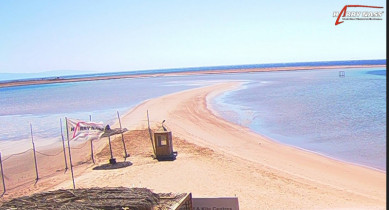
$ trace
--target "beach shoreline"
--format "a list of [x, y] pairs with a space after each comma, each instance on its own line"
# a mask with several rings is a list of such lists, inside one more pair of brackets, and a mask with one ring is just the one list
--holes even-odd
[[[253, 132], [248, 129], [232, 123], [214, 115], [210, 109], [208, 109], [207, 100], [213, 97], [239, 85], [238, 83], [232, 83], [230, 84], [221, 84], [208, 87], [203, 87], [168, 95], [147, 101], [139, 105], [124, 115], [124, 125], [130, 127], [141, 129], [146, 126], [134, 127], [133, 123], [135, 119], [142, 120], [140, 113], [149, 111], [153, 119], [162, 119], [166, 120], [165, 124], [179, 137], [191, 143], [242, 159], [262, 165], [269, 168], [287, 173], [292, 176], [298, 177], [307, 180], [326, 185], [330, 183], [331, 187], [346, 189], [364, 194], [370, 194], [365, 189], [381, 189], [379, 194], [384, 197], [386, 182], [385, 178], [386, 174], [385, 172], [361, 166], [330, 158], [283, 144], [278, 143]], [[361, 180], [373, 180], [374, 187], [367, 185], [362, 187]], [[158, 105], [161, 101], [165, 102], [164, 107], [168, 107], [164, 112], [158, 111]], [[282, 157], [280, 161], [273, 161], [275, 154]], [[178, 99], [182, 102], [166, 102], [174, 99]], [[223, 141], [219, 140], [215, 140], [212, 136], [225, 139]], [[158, 125], [158, 120], [154, 121], [154, 127]], [[265, 153], [263, 148], [270, 150]], [[194, 95], [188, 94], [195, 91]], [[263, 152], [264, 154], [258, 154], [259, 151]]]
[[214, 70], [210, 70], [188, 71], [182, 72], [160, 73], [145, 74], [129, 75], [107, 76], [99, 76], [83, 78], [76, 78], [68, 79], [59, 77], [55, 78], [48, 78], [25, 80], [16, 80], [4, 82], [0, 82], [0, 88], [31, 85], [53, 84], [58, 83], [81, 82], [86, 81], [105, 80], [118, 79], [133, 78], [152, 77], [171, 76], [194, 75], [209, 74], [232, 73], [242, 73], [259, 72], [282, 71], [310, 70], [318, 70], [333, 69], [366, 68], [373, 68], [386, 67], [386, 65], [344, 65], [340, 66], [312, 66], [290, 67], [259, 68], [232, 69]]
[[[309, 152], [314, 154], [317, 155], [343, 163], [354, 165], [360, 167], [366, 168], [370, 170], [375, 170], [382, 173], [386, 173], [386, 170], [381, 169], [366, 165], [361, 164], [354, 162], [343, 160], [339, 158], [333, 157], [329, 155], [311, 150], [302, 148], [303, 147], [296, 146], [291, 144], [287, 144], [263, 134], [264, 133], [259, 133], [249, 128], [246, 128], [251, 131], [249, 132], [255, 133], [278, 144], [286, 145], [302, 151]], [[224, 118], [212, 104], [212, 100], [219, 95], [209, 94], [206, 99], [207, 103], [207, 107], [213, 115], [214, 115], [223, 120], [228, 121], [234, 124], [237, 124]], [[242, 87], [243, 83], [241, 83], [241, 84], [229, 90], [224, 91], [219, 94], [225, 94], [226, 92], [239, 90]], [[238, 125], [244, 127], [246, 126]]]
[[[134, 145], [130, 148], [132, 156], [128, 160], [135, 165], [119, 170], [102, 172], [91, 170], [94, 165], [82, 163], [77, 165], [78, 170], [75, 181], [78, 188], [92, 187], [117, 186], [132, 187], [137, 184], [159, 192], [192, 192], [195, 197], [208, 197], [239, 196], [241, 209], [254, 209], [262, 204], [268, 208], [326, 209], [331, 208], [356, 208], [385, 209], [386, 201], [386, 173], [360, 166], [336, 160], [276, 142], [241, 126], [225, 120], [215, 114], [208, 102], [218, 95], [231, 90], [240, 86], [240, 82], [224, 82], [174, 93], [146, 100], [122, 115], [122, 126], [132, 132], [145, 130], [147, 126], [147, 120], [146, 113], [149, 111], [152, 129], [160, 128], [162, 120], [166, 120], [165, 125], [172, 131], [174, 143], [179, 144], [174, 147], [178, 152], [177, 160], [165, 163], [151, 160], [150, 153], [149, 140], [147, 136], [137, 141], [133, 140], [136, 136], [126, 139]], [[58, 174], [50, 178], [61, 177], [54, 182], [46, 181], [39, 182], [31, 188], [6, 196], [26, 195], [41, 191], [68, 188], [72, 188], [72, 181], [62, 175]], [[97, 142], [96, 147], [101, 148], [97, 153], [104, 150], [107, 157], [107, 144], [106, 140]], [[106, 159], [97, 156], [97, 164], [105, 163]], [[118, 127], [118, 121], [110, 127]], [[141, 144], [145, 144], [145, 147], [137, 148]], [[49, 164], [45, 159], [43, 164]], [[119, 154], [118, 148], [115, 155]]]

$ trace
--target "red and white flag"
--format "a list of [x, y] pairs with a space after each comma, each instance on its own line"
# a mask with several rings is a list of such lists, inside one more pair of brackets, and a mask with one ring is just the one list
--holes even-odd
[[69, 140], [78, 140], [83, 141], [81, 140], [98, 139], [104, 132], [104, 127], [103, 122], [87, 122], [79, 120], [71, 119], [67, 118], [67, 129]]

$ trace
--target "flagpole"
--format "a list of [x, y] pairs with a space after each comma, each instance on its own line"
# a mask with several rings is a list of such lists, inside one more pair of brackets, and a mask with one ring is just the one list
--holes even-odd
[[65, 142], [63, 132], [62, 124], [62, 120], [60, 117], [60, 122], [61, 134], [62, 142], [63, 150], [65, 165], [65, 173], [68, 169], [67, 162], [66, 153]]
[[73, 171], [72, 162], [71, 154], [70, 143], [69, 137], [68, 122], [67, 118], [65, 116], [66, 126], [67, 134], [68, 148], [69, 156], [70, 166], [72, 179], [73, 185], [73, 189], [75, 189], [75, 184]]
[[125, 155], [124, 157], [125, 159], [130, 156], [127, 154], [126, 147], [123, 134], [122, 126], [118, 110], [117, 113], [117, 114], [119, 122], [121, 134], [123, 146], [124, 148], [124, 154], [125, 152], [124, 156]]

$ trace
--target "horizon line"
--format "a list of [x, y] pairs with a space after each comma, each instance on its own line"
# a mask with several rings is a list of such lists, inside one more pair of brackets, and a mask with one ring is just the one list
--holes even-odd
[[[287, 62], [258, 63], [242, 64], [234, 64], [228, 65], [224, 64], [222, 65], [200, 66], [192, 66], [172, 67], [160, 68], [138, 69], [128, 70], [106, 71], [87, 70], [75, 69], [56, 69], [37, 72], [23, 72], [19, 73], [7, 72], [0, 72], [0, 74], [35, 74], [50, 73], [58, 71], [72, 71], [85, 72], [85, 74], [80, 74], [83, 75], [102, 73], [115, 73], [143, 71], [147, 71], [170, 70], [177, 70], [181, 69], [183, 70], [198, 69], [200, 70], [204, 68], [210, 68], [210, 70], [218, 68], [229, 67], [240, 67], [257, 68], [255, 67], [250, 67], [248, 66], [255, 65], [263, 65], [296, 64], [312, 63], [331, 62], [345, 62], [368, 61], [386, 61], [386, 57], [382, 59], [367, 59], [361, 60], [357, 59], [351, 60], [332, 60], [310, 61]], [[72, 75], [66, 75], [69, 76], [74, 76]], [[86, 72], [90, 72], [91, 73], [86, 73]]]

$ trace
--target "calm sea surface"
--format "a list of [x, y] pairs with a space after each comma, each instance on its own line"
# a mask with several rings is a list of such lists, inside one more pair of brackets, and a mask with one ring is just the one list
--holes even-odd
[[38, 146], [61, 141], [59, 119], [65, 117], [89, 120], [90, 115], [93, 121], [102, 121], [106, 124], [112, 124], [116, 119], [116, 111], [124, 113], [144, 100], [187, 89], [229, 80], [243, 81], [241, 88], [221, 95], [210, 102], [217, 113], [226, 119], [249, 128], [280, 142], [316, 152], [338, 159], [380, 169], [386, 171], [386, 69], [344, 69], [346, 77], [339, 77], [339, 69], [314, 71], [272, 72], [233, 74], [185, 76], [107, 80], [60, 84], [52, 84], [4, 88], [0, 88], [0, 153], [7, 155], [9, 151], [22, 151], [30, 147], [30, 136], [29, 123], [33, 125], [35, 139]]
[[252, 74], [249, 80], [241, 89], [226, 93], [216, 99], [215, 105], [221, 116], [229, 120], [247, 127], [256, 132], [269, 137], [277, 141], [309, 150], [338, 159], [380, 169], [386, 171], [386, 69], [344, 69], [345, 77], [339, 77], [339, 70], [304, 71], [288, 72], [258, 73]]

